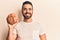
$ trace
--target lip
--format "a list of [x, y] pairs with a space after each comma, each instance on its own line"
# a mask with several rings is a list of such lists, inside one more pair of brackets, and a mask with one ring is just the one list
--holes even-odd
[[29, 15], [31, 14], [27, 14], [25, 15]]

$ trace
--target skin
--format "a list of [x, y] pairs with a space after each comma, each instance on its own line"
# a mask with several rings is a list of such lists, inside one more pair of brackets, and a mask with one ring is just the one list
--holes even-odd
[[16, 40], [17, 36], [17, 34], [15, 34], [14, 35], [13, 30], [16, 25], [18, 21], [18, 18], [16, 14], [12, 13], [7, 16], [7, 17], [8, 29], [9, 27], [8, 31], [8, 35], [6, 40]]
[[[22, 13], [23, 13], [23, 15], [25, 15], [25, 16], [32, 16], [33, 13], [33, 9], [32, 6], [30, 4], [26, 4], [23, 6]], [[27, 22], [27, 23], [32, 22], [32, 18], [31, 17], [30, 18], [24, 18], [24, 22]], [[30, 14], [28, 14], [29, 12]], [[27, 14], [26, 13], [27, 13]], [[31, 14], [31, 15], [30, 14]]]
[[[23, 21], [27, 23], [28, 23], [32, 22], [32, 18], [31, 18], [33, 13], [33, 9], [32, 5], [28, 4], [25, 4], [23, 7], [22, 12], [24, 19]], [[13, 36], [13, 31], [12, 33], [13, 29], [13, 27], [10, 27], [9, 31], [10, 30], [9, 36], [10, 35], [8, 38], [8, 40], [16, 40], [17, 37], [18, 36], [14, 34]], [[40, 40], [46, 40], [46, 34], [41, 34], [43, 35], [39, 35]], [[30, 13], [30, 14], [29, 15], [29, 13]], [[15, 35], [15, 38], [14, 36]]]
[[48, 40], [46, 38], [46, 34], [44, 33], [43, 35], [39, 35], [40, 39], [41, 40]]

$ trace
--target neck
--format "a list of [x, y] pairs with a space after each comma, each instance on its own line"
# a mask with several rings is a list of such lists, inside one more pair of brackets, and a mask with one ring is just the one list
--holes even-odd
[[32, 18], [28, 19], [24, 19], [24, 23], [25, 22], [29, 23], [32, 22]]

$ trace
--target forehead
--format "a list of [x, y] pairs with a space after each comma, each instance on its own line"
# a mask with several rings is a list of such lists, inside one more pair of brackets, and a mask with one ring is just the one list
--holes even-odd
[[32, 8], [32, 5], [30, 4], [24, 4], [23, 8]]

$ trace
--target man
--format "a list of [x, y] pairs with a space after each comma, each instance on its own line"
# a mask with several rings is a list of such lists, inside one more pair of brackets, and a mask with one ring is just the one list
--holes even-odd
[[31, 2], [27, 1], [25, 1], [22, 6], [22, 14], [24, 18], [24, 20], [19, 23], [14, 27], [11, 27], [14, 25], [10, 25], [9, 28], [9, 33], [8, 40], [46, 40], [46, 36], [41, 27], [39, 23], [33, 21], [32, 18], [33, 10], [33, 6]]

